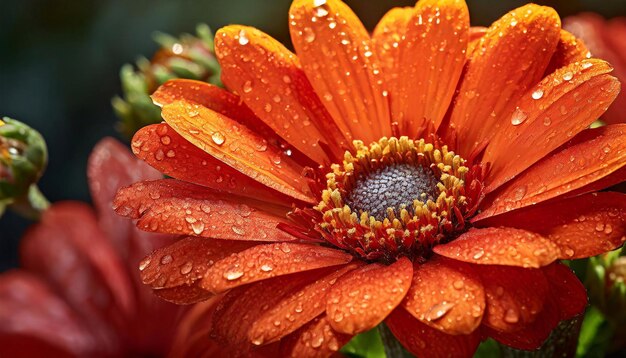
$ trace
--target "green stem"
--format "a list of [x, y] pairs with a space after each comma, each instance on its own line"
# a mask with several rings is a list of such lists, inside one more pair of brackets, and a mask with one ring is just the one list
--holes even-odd
[[50, 205], [50, 203], [45, 197], [36, 184], [32, 184], [26, 196], [14, 199], [12, 203], [7, 207], [21, 216], [31, 220], [39, 220], [44, 211], [48, 209]]
[[395, 337], [388, 327], [384, 323], [378, 324], [378, 330], [384, 347], [385, 353], [387, 358], [403, 358], [412, 357], [403, 347], [399, 341]]

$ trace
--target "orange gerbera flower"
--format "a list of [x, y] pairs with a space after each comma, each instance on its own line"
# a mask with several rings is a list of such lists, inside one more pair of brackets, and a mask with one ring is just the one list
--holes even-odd
[[559, 321], [582, 313], [586, 304], [585, 290], [570, 270], [557, 261], [591, 256], [619, 246], [625, 241], [626, 202], [624, 194], [596, 191], [625, 179], [626, 134], [624, 125], [587, 129], [607, 108], [620, 90], [607, 62], [588, 58], [584, 45], [560, 27], [560, 19], [553, 9], [530, 4], [509, 13], [486, 29], [470, 28], [467, 5], [461, 0], [422, 0], [413, 8], [395, 8], [385, 15], [371, 36], [350, 9], [338, 0], [296, 0], [290, 8], [289, 25], [297, 56], [260, 30], [243, 26], [227, 26], [216, 33], [216, 50], [227, 91], [199, 82], [177, 80], [166, 83], [153, 96], [166, 123], [145, 127], [136, 134], [132, 144], [135, 154], [173, 179], [141, 182], [120, 190], [113, 205], [119, 214], [136, 219], [141, 229], [188, 236], [149, 255], [140, 266], [144, 282], [157, 291], [175, 292], [181, 304], [224, 294], [211, 319], [212, 336], [244, 352], [280, 341], [281, 355], [325, 356], [338, 349], [353, 336], [384, 322], [407, 349], [420, 356], [471, 356], [481, 339], [489, 336], [514, 348], [533, 349], [540, 345]]

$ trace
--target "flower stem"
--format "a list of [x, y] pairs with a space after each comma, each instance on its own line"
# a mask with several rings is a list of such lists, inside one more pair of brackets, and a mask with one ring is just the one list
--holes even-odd
[[378, 324], [378, 330], [384, 347], [385, 353], [387, 358], [402, 358], [413, 357], [405, 350], [401, 344], [395, 337], [388, 327], [384, 323]]

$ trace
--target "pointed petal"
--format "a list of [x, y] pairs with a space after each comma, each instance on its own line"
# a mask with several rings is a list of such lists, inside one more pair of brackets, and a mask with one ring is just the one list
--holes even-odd
[[352, 256], [339, 250], [314, 245], [291, 243], [282, 243], [278, 244], [262, 244], [232, 255], [217, 262], [207, 270], [202, 282], [202, 288], [215, 293], [219, 293], [235, 287], [258, 281], [265, 280], [269, 278], [279, 276], [326, 267], [344, 264], [351, 261]]
[[536, 232], [547, 238], [560, 248], [559, 258], [566, 259], [584, 258], [600, 254], [620, 247], [626, 239], [626, 195], [621, 193], [607, 192], [599, 192], [541, 204], [484, 220], [475, 224], [479, 226], [495, 226], [504, 224], [521, 229]]
[[458, 154], [468, 155], [482, 142], [491, 138], [515, 110], [514, 103], [529, 88], [541, 79], [555, 49], [560, 35], [560, 20], [557, 13], [551, 8], [530, 4], [509, 12], [491, 26], [473, 52], [464, 75], [453, 107], [450, 122], [457, 132], [463, 134], [463, 140], [459, 142]]
[[103, 335], [112, 335], [114, 317], [118, 319], [132, 315], [136, 308], [132, 282], [122, 259], [115, 250], [111, 243], [99, 227], [92, 209], [84, 204], [76, 202], [59, 202], [51, 206], [44, 214], [40, 223], [31, 228], [23, 238], [20, 251], [23, 267], [42, 276], [81, 314], [87, 317], [90, 324]]
[[[274, 342], [293, 332], [324, 312], [326, 308], [325, 304], [327, 295], [331, 288], [336, 282], [338, 278], [360, 266], [361, 262], [354, 262], [345, 266], [338, 270], [334, 270], [322, 277], [290, 295], [285, 297], [257, 319], [252, 326], [249, 332], [249, 337], [251, 341], [269, 343]], [[274, 324], [276, 321], [283, 322], [278, 326]], [[283, 320], [286, 316], [287, 320]]]
[[417, 3], [414, 13], [407, 24], [404, 36], [398, 45], [398, 58], [393, 71], [397, 74], [395, 80], [389, 83], [392, 120], [399, 123], [400, 132], [412, 138], [418, 135], [421, 128], [432, 123], [436, 129], [441, 122], [449, 106], [465, 63], [469, 32], [469, 15], [467, 6], [463, 0], [422, 0]]
[[542, 270], [550, 286], [550, 292], [551, 298], [560, 312], [560, 320], [570, 319], [575, 316], [584, 312], [588, 302], [587, 296], [587, 292], [584, 286], [570, 268], [558, 262], [552, 264], [541, 269]]
[[242, 251], [255, 245], [251, 242], [240, 242], [236, 241], [208, 239], [190, 236], [179, 240], [169, 245], [156, 250], [146, 257], [139, 266], [143, 283], [149, 285], [154, 289], [163, 289], [187, 285], [191, 285], [203, 277], [208, 268], [215, 262], [234, 253]]
[[558, 258], [560, 254], [559, 248], [549, 240], [538, 234], [528, 231], [505, 227], [497, 228], [490, 227], [481, 229], [471, 229], [454, 240], [446, 244], [434, 246], [433, 251], [440, 255], [460, 261], [482, 265], [501, 265], [527, 267], [532, 267], [536, 268], [550, 264]]
[[[287, 220], [282, 215], [264, 211], [273, 209], [269, 205], [249, 200], [241, 200], [229, 194], [220, 194], [192, 184], [170, 179], [140, 182], [120, 190], [114, 202], [114, 209], [120, 215], [138, 220], [137, 227], [146, 231], [234, 240], [265, 241], [288, 241], [296, 239], [276, 227], [278, 224]], [[279, 208], [279, 212], [286, 209]]]
[[[297, 273], [293, 275], [277, 277], [252, 284], [235, 288], [227, 293], [220, 302], [213, 316], [212, 323], [212, 335], [218, 342], [231, 346], [241, 352], [266, 343], [262, 341], [250, 341], [249, 332], [254, 322], [263, 314], [285, 297], [295, 294], [299, 289], [318, 278], [323, 274], [328, 274], [328, 270], [323, 272], [315, 272]], [[277, 322], [282, 324], [282, 319]]]
[[[135, 133], [131, 145], [134, 154], [140, 159], [146, 162], [164, 174], [179, 180], [207, 187], [218, 191], [222, 191], [270, 202], [274, 202], [289, 206], [292, 199], [266, 186], [234, 169], [208, 154], [185, 139], [164, 122], [144, 127]], [[131, 181], [115, 188], [131, 184]]]
[[169, 288], [157, 289], [153, 290], [153, 292], [158, 298], [170, 303], [177, 305], [190, 305], [207, 300], [215, 296], [215, 295], [199, 287], [199, 283], [196, 282], [189, 285], [185, 284]]
[[0, 278], [0, 355], [4, 357], [64, 356], [88, 356], [94, 353], [96, 343], [94, 338], [83, 324], [77, 314], [60, 298], [54, 293], [52, 289], [37, 277], [22, 270], [3, 273]]
[[606, 73], [611, 72], [611, 67], [604, 61], [592, 59], [572, 64], [553, 73], [528, 91], [516, 104], [516, 110], [505, 124], [500, 127], [493, 139], [486, 148], [483, 161], [493, 163], [492, 171], [488, 177], [486, 192], [490, 192], [519, 174], [533, 164], [566, 142], [587, 127], [603, 113], [619, 92], [619, 81]]
[[501, 331], [487, 326], [483, 326], [483, 331], [485, 335], [493, 338], [497, 341], [503, 344], [513, 348], [532, 351], [538, 349], [546, 340], [559, 322], [558, 310], [551, 300], [547, 300], [542, 312], [540, 319], [536, 319], [534, 322], [523, 327], [519, 330], [512, 332]]
[[529, 269], [516, 267], [476, 265], [475, 269], [482, 279], [486, 300], [486, 308], [482, 324], [494, 329], [507, 332], [519, 330], [523, 327], [543, 318], [542, 310], [547, 299], [549, 290], [548, 283], [541, 269]]
[[388, 266], [378, 264], [370, 264], [347, 274], [330, 290], [326, 303], [326, 311], [332, 327], [339, 332], [351, 335], [361, 333], [373, 328], [385, 319], [390, 312], [401, 303], [410, 287], [413, 270], [411, 261], [405, 257]]
[[223, 27], [217, 32], [215, 42], [216, 54], [222, 67], [222, 79], [227, 86], [238, 93], [249, 108], [281, 137], [303, 153], [318, 163], [324, 163], [330, 160], [318, 142], [330, 142], [328, 147], [335, 151], [333, 160], [342, 157], [343, 152], [341, 148], [347, 143], [312, 88], [305, 75], [296, 56], [276, 40], [255, 28], [236, 25]]
[[591, 57], [592, 56], [582, 40], [565, 30], [561, 30], [559, 42], [546, 71], [545, 75], [548, 75], [560, 68]]
[[341, 130], [346, 133], [351, 133], [353, 138], [369, 143], [391, 134], [389, 110], [378, 56], [374, 51], [369, 34], [358, 18], [349, 7], [339, 0], [328, 0], [318, 6], [311, 0], [297, 0], [292, 3], [290, 10], [290, 31], [293, 44], [308, 79]]
[[329, 322], [329, 318], [325, 315], [322, 315], [317, 318], [288, 337], [281, 344], [281, 357], [300, 358], [312, 358], [332, 356], [334, 354], [351, 339], [350, 335], [343, 334], [335, 331]]
[[480, 324], [485, 308], [485, 297], [480, 278], [469, 265], [455, 260], [450, 260], [436, 255], [425, 263], [415, 267], [413, 281], [402, 307], [422, 322], [445, 333], [455, 335], [472, 333]]
[[626, 124], [622, 124], [584, 130], [563, 147], [557, 151], [545, 157], [518, 176], [504, 185], [492, 195], [492, 199], [482, 204], [482, 212], [472, 220], [478, 221], [485, 218], [539, 203], [559, 196], [583, 187], [615, 172], [626, 165]]
[[398, 79], [399, 74], [395, 69], [398, 60], [399, 48], [399, 44], [402, 38], [405, 34], [408, 22], [413, 16], [415, 11], [413, 7], [397, 7], [391, 9], [383, 16], [374, 29], [372, 36], [372, 41], [376, 52], [381, 63], [386, 82], [390, 83]]
[[314, 201], [301, 175], [303, 169], [278, 148], [271, 145], [251, 130], [220, 114], [204, 107], [182, 100], [163, 106], [162, 115], [166, 122], [178, 132], [183, 137], [209, 154], [246, 175], [280, 192], [300, 200], [310, 202]]
[[161, 174], [149, 166], [133, 157], [129, 150], [121, 143], [111, 138], [105, 138], [98, 143], [91, 152], [87, 165], [87, 174], [91, 196], [98, 215], [99, 226], [106, 234], [108, 238], [115, 247], [116, 251], [120, 253], [123, 259], [128, 259], [133, 246], [132, 232], [135, 230], [132, 223], [127, 220], [116, 215], [111, 208], [113, 200], [118, 189], [123, 186], [129, 185], [137, 181], [161, 178]]
[[394, 335], [407, 350], [413, 354], [420, 357], [431, 357], [435, 358], [444, 357], [472, 357], [480, 342], [480, 335], [478, 330], [468, 335], [450, 335], [428, 326], [416, 319], [404, 309], [398, 308], [392, 312], [385, 322]]

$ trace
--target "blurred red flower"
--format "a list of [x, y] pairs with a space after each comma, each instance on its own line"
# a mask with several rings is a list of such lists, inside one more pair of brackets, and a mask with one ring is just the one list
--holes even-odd
[[[614, 75], [622, 82], [626, 81], [626, 18], [617, 18], [606, 20], [599, 15], [592, 13], [583, 13], [578, 15], [565, 18], [563, 22], [563, 27], [584, 41], [584, 42], [594, 57], [602, 58], [609, 62], [614, 68]], [[626, 122], [626, 93], [622, 92], [617, 97], [614, 103], [601, 118], [607, 123], [622, 123]]]
[[[77, 202], [62, 202], [53, 204], [44, 214], [41, 221], [29, 229], [22, 242], [21, 251], [22, 268], [4, 273], [0, 277], [0, 357], [65, 356], [165, 356], [171, 349], [175, 334], [184, 323], [182, 318], [187, 309], [161, 300], [142, 284], [137, 271], [139, 260], [153, 249], [170, 241], [171, 236], [156, 237], [139, 231], [127, 221], [117, 217], [111, 209], [111, 202], [118, 187], [137, 181], [162, 178], [161, 174], [133, 157], [127, 149], [112, 139], [104, 139], [95, 148], [88, 162], [88, 177], [95, 210], [85, 204]], [[210, 308], [211, 302], [193, 309], [197, 311]], [[186, 340], [184, 333], [175, 339]]]
[[422, 0], [413, 8], [395, 8], [385, 15], [371, 37], [351, 9], [338, 0], [296, 0], [290, 8], [289, 25], [297, 56], [269, 36], [249, 26], [227, 26], [216, 33], [216, 52], [228, 91], [200, 82], [177, 80], [166, 83], [153, 96], [166, 123], [145, 127], [136, 134], [131, 145], [135, 154], [173, 179], [140, 182], [119, 191], [113, 205], [119, 214], [138, 220], [139, 229], [188, 236], [151, 254], [140, 265], [142, 280], [157, 292], [176, 292], [176, 301], [187, 304], [223, 294], [206, 329], [218, 341], [245, 355], [278, 345], [282, 356], [329, 356], [354, 336], [384, 321], [406, 349], [419, 356], [472, 356], [481, 339], [489, 337], [521, 350], [539, 347], [559, 321], [582, 313], [588, 300], [583, 285], [559, 260], [587, 257], [621, 246], [626, 237], [626, 202], [624, 194], [597, 191], [625, 179], [626, 133], [624, 124], [588, 129], [618, 95], [619, 85], [606, 61], [587, 58], [588, 51], [580, 41], [562, 29], [555, 10], [531, 4], [512, 11], [486, 29], [470, 29], [468, 9], [462, 0]]

